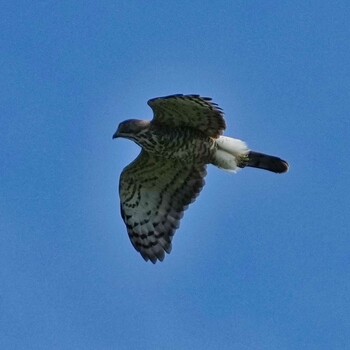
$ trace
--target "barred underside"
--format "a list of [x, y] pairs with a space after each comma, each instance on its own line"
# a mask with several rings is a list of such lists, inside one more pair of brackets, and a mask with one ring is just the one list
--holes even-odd
[[142, 147], [141, 153], [121, 174], [119, 187], [121, 208], [121, 214], [127, 228], [129, 237], [133, 245], [146, 261], [150, 260], [154, 263], [158, 260], [162, 261], [166, 253], [170, 253], [172, 246], [172, 239], [178, 227], [184, 212], [190, 203], [194, 202], [204, 185], [204, 178], [206, 174], [206, 164], [211, 163], [223, 169], [234, 172], [246, 166], [256, 167], [280, 173], [288, 170], [288, 163], [278, 158], [251, 151], [243, 141], [227, 137], [221, 136], [226, 127], [223, 113], [220, 107], [209, 98], [196, 95], [172, 95], [149, 100], [148, 104], [153, 109], [154, 117], [151, 122], [146, 121], [132, 120], [121, 123], [114, 137], [124, 137], [132, 140]]
[[159, 158], [172, 159], [177, 159], [183, 162], [194, 162], [199, 161], [203, 163], [210, 163], [216, 146], [216, 140], [203, 134], [202, 132], [191, 128], [179, 127], [175, 128], [165, 127], [159, 127], [153, 124], [147, 131], [135, 137], [137, 143], [147, 152], [153, 154]]
[[165, 253], [170, 253], [172, 237], [178, 227], [184, 211], [197, 197], [204, 185], [204, 178], [206, 174], [206, 166], [202, 164], [193, 165], [174, 160], [159, 158], [142, 151], [138, 158], [123, 171], [120, 181], [121, 214], [126, 225], [130, 240], [135, 248], [146, 261], [150, 260], [154, 263], [158, 260], [163, 261]]

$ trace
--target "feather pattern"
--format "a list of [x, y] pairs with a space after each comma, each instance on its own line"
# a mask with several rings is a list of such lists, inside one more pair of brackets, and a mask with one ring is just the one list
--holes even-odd
[[191, 165], [175, 160], [160, 159], [146, 152], [142, 151], [136, 160], [123, 170], [120, 180], [121, 215], [126, 225], [129, 237], [133, 245], [146, 261], [150, 260], [154, 263], [158, 260], [163, 261], [165, 253], [170, 253], [172, 247], [171, 243], [173, 235], [178, 227], [184, 211], [197, 197], [204, 185], [204, 178], [206, 174], [206, 166], [197, 164]]
[[133, 245], [146, 261], [150, 260], [153, 264], [158, 260], [162, 261], [166, 253], [170, 253], [172, 246], [172, 239], [178, 227], [184, 212], [190, 203], [194, 201], [204, 186], [204, 179], [206, 175], [206, 165], [211, 164], [228, 171], [234, 172], [247, 166], [255, 167], [280, 173], [288, 171], [288, 164], [279, 158], [252, 151], [248, 147], [245, 142], [221, 135], [226, 127], [223, 111], [210, 98], [197, 95], [185, 95], [180, 94], [150, 99], [148, 103], [154, 114], [152, 121], [132, 119], [121, 122], [112, 138], [122, 137], [132, 140], [142, 148], [140, 155], [122, 171], [119, 187], [121, 214], [126, 226], [129, 237]]
[[215, 138], [219, 137], [222, 134], [226, 127], [224, 116], [222, 109], [208, 97], [201, 97], [198, 95], [185, 95], [180, 94], [151, 99], [147, 102], [154, 112], [154, 117], [151, 123], [173, 127], [188, 127], [199, 130], [205, 135]]

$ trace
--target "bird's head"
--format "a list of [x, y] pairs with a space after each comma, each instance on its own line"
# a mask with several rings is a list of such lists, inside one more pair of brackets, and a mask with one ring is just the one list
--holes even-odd
[[113, 139], [118, 137], [127, 138], [133, 140], [137, 139], [137, 137], [141, 135], [144, 131], [146, 131], [149, 127], [150, 122], [142, 120], [141, 120], [132, 119], [121, 122], [119, 125], [116, 132], [113, 135]]

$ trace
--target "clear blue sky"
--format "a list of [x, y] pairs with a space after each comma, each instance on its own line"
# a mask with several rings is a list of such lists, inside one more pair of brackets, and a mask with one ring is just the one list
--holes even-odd
[[[8, 1], [1, 4], [0, 111], [1, 130], [0, 145], [0, 349], [343, 349], [350, 348], [350, 217], [349, 213], [350, 87], [350, 6], [348, 1]], [[127, 140], [111, 140], [119, 121], [132, 118], [150, 119], [152, 115], [146, 101], [151, 98], [175, 93], [195, 93], [212, 97], [226, 112], [227, 134], [246, 140], [252, 149], [276, 155], [289, 161], [291, 168], [287, 175], [277, 175], [249, 168], [234, 176], [210, 166], [203, 193], [187, 212], [174, 239], [173, 252], [161, 263], [154, 265], [144, 262], [131, 246], [119, 212], [118, 184], [120, 171], [139, 153], [138, 147]]]

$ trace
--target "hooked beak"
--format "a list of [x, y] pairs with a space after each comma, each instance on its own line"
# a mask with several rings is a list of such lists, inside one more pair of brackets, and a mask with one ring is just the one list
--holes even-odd
[[112, 139], [118, 138], [120, 136], [119, 133], [119, 128], [113, 135]]

